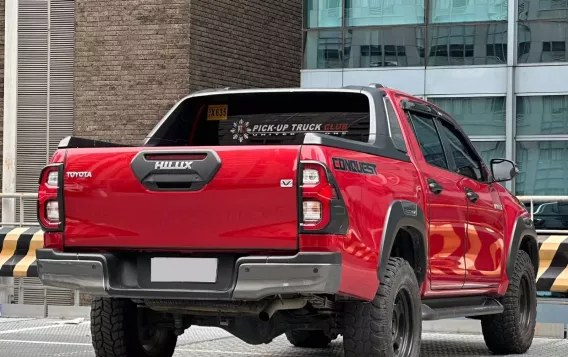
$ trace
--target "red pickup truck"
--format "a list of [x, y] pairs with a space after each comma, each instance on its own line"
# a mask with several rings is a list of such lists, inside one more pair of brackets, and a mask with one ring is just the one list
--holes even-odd
[[212, 90], [194, 93], [177, 103], [149, 134], [140, 148], [72, 137], [64, 139], [39, 178], [38, 217], [45, 234], [44, 248], [37, 251], [39, 275], [44, 285], [82, 290], [93, 296], [91, 319], [93, 344], [98, 357], [172, 356], [178, 336], [191, 326], [219, 326], [249, 344], [267, 343], [283, 333], [294, 346], [322, 348], [342, 334], [345, 357], [382, 356], [419, 356], [422, 321], [459, 317], [479, 318], [487, 346], [495, 354], [524, 353], [532, 344], [536, 321], [535, 275], [539, 261], [535, 228], [523, 205], [499, 183], [512, 179], [519, 171], [510, 160], [493, 159], [488, 168], [455, 120], [438, 107], [407, 94], [377, 85], [331, 89]]

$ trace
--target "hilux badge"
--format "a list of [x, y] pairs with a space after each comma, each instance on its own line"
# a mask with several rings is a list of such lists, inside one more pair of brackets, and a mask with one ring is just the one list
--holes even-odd
[[179, 170], [192, 169], [192, 167], [193, 161], [157, 161], [155, 164], [155, 169], [158, 170], [166, 170], [164, 169]]

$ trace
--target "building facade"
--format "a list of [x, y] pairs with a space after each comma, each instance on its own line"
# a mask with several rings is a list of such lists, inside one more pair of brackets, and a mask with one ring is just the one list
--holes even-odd
[[[2, 173], [3, 192], [36, 192], [38, 171], [46, 164], [62, 138], [71, 135], [127, 144], [137, 144], [179, 99], [196, 90], [223, 87], [296, 87], [300, 86], [302, 0], [24, 0], [0, 0], [0, 87], [3, 103], [0, 107], [3, 148]], [[35, 216], [35, 203], [30, 201], [25, 207], [26, 218], [33, 221]], [[2, 210], [18, 212], [18, 208]]]
[[300, 83], [304, 87], [331, 87], [379, 83], [419, 96], [444, 108], [461, 123], [486, 161], [491, 158], [504, 157], [514, 160], [520, 165], [521, 173], [510, 186], [519, 195], [568, 195], [568, 0], [304, 0], [303, 45], [303, 66]]
[[[37, 191], [37, 179], [42, 167], [46, 165], [61, 139], [71, 135], [133, 145], [140, 144], [151, 129], [179, 99], [196, 90], [223, 87], [296, 87], [300, 86], [302, 19], [302, 0], [0, 0], [0, 133], [2, 191], [6, 193], [19, 192], [33, 193]], [[19, 221], [22, 208], [13, 199], [2, 199], [2, 222]], [[75, 302], [73, 292], [49, 289], [46, 299], [48, 305], [71, 305]], [[43, 305], [43, 289], [25, 291], [21, 298], [22, 303]], [[36, 204], [34, 200], [24, 201], [24, 223], [36, 221]], [[17, 283], [40, 284], [37, 278], [25, 278]], [[0, 304], [8, 300], [5, 289], [0, 289]]]

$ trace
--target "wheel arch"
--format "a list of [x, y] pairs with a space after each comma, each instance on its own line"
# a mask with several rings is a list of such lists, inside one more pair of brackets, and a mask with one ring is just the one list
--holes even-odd
[[532, 220], [526, 217], [520, 216], [516, 220], [514, 225], [513, 232], [509, 245], [507, 257], [506, 271], [508, 279], [510, 280], [514, 272], [515, 264], [519, 251], [524, 251], [529, 255], [535, 272], [535, 275], [538, 274], [539, 264], [539, 253], [537, 239], [537, 234], [533, 224]]
[[[380, 282], [385, 276], [387, 263], [390, 257], [396, 257], [405, 258], [410, 264], [414, 270], [419, 284], [420, 285], [425, 281], [427, 269], [427, 252], [428, 252], [425, 217], [423, 209], [417, 204], [413, 202], [405, 200], [396, 200], [391, 203], [386, 216], [379, 255], [378, 278]], [[407, 249], [407, 245], [411, 245], [411, 250]]]

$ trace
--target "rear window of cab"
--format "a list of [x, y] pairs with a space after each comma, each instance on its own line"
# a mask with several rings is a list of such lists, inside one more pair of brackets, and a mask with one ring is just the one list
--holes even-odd
[[155, 131], [145, 144], [153, 146], [223, 146], [246, 145], [298, 145], [302, 143], [306, 133], [318, 133], [336, 136], [360, 142], [368, 142], [370, 125], [369, 98], [364, 94], [352, 92], [261, 92], [206, 95], [186, 98]]

